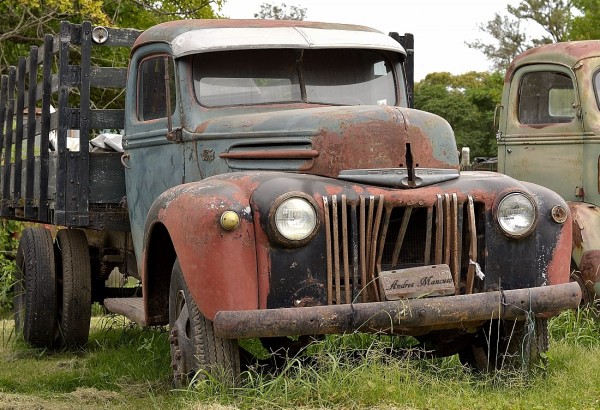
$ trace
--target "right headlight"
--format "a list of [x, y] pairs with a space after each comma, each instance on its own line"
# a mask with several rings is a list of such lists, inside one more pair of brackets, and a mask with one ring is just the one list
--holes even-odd
[[522, 193], [512, 193], [505, 196], [499, 203], [497, 211], [497, 220], [501, 228], [506, 235], [517, 238], [523, 237], [529, 234], [534, 228], [537, 217], [537, 212], [535, 204], [530, 197]]

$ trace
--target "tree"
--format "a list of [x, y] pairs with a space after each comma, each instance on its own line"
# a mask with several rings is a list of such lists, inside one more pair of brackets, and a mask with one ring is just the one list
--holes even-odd
[[261, 8], [259, 12], [254, 14], [254, 18], [264, 19], [287, 20], [298, 20], [300, 21], [306, 19], [306, 8], [302, 8], [298, 6], [293, 5], [289, 6], [287, 4], [283, 3], [279, 6], [269, 3], [261, 3]]
[[[515, 7], [508, 4], [507, 9], [510, 17], [496, 13], [493, 19], [479, 26], [480, 30], [494, 38], [494, 42], [490, 43], [479, 40], [465, 43], [470, 47], [479, 50], [485, 54], [492, 63], [494, 69], [503, 70], [518, 53], [537, 45], [568, 40], [573, 16], [573, 0], [523, 0]], [[530, 38], [522, 27], [521, 23], [527, 23], [531, 22], [542, 28], [547, 34], [537, 38]], [[593, 0], [583, 0], [592, 3], [598, 3]]]
[[493, 122], [493, 118], [495, 107], [500, 102], [504, 77], [500, 73], [476, 72], [471, 72], [459, 75], [444, 72], [430, 74], [415, 85], [415, 107], [441, 116], [449, 122], [455, 133], [458, 147], [469, 146], [473, 156], [496, 156], [495, 132]]
[[579, 11], [579, 15], [573, 18], [571, 27], [570, 40], [579, 40], [600, 39], [600, 8], [597, 0], [573, 0], [573, 5]]
[[143, 29], [164, 21], [187, 18], [216, 18], [215, 9], [219, 10], [224, 0], [168, 0], [164, 1], [144, 0], [97, 0], [93, 1], [85, 0], [66, 1], [62, 0], [1, 0], [0, 5], [0, 72], [4, 74], [7, 66], [16, 63], [18, 56], [27, 54], [31, 45], [39, 45], [45, 33], [57, 33], [60, 20], [67, 20], [77, 22], [88, 20], [97, 25], [102, 25]]

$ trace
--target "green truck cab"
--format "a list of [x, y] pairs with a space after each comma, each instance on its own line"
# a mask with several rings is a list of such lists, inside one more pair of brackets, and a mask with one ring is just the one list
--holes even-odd
[[[17, 255], [19, 278], [15, 290], [16, 322], [27, 343], [47, 347], [83, 344], [88, 338], [90, 303], [96, 301], [144, 326], [169, 325], [174, 378], [182, 382], [196, 371], [221, 368], [234, 377], [240, 372], [240, 339], [257, 338], [267, 347], [295, 346], [326, 334], [360, 332], [412, 335], [438, 355], [458, 354], [465, 363], [483, 369], [502, 362], [494, 356], [504, 355], [535, 364], [547, 347], [546, 318], [578, 305], [582, 294], [577, 284], [569, 283], [572, 221], [565, 200], [548, 189], [492, 172], [460, 172], [453, 130], [443, 118], [411, 108], [411, 36], [388, 35], [363, 26], [291, 21], [229, 20], [188, 20], [159, 24], [143, 33], [64, 23], [59, 37], [46, 36], [46, 43], [2, 77], [0, 122], [3, 130], [2, 216], [62, 227], [55, 236], [41, 226], [25, 229]], [[131, 46], [131, 56], [128, 70], [93, 66], [89, 56], [94, 46]], [[122, 129], [122, 152], [89, 151], [89, 142], [103, 128]], [[121, 87], [125, 95], [124, 108], [106, 109], [93, 103], [94, 89]], [[139, 288], [114, 288], [104, 280], [113, 269], [140, 280]], [[42, 63], [43, 82], [25, 81], [26, 66], [33, 72]], [[78, 130], [79, 148], [70, 148], [66, 142], [69, 130]], [[70, 61], [73, 47], [81, 49], [80, 61]], [[50, 148], [51, 132], [57, 131], [57, 147]], [[40, 107], [40, 117], [24, 116]], [[51, 72], [55, 52], [58, 72]]]
[[600, 76], [600, 41], [592, 40], [544, 45], [527, 51], [516, 57], [507, 70], [499, 115], [498, 140], [498, 171], [518, 179], [533, 182], [547, 187], [560, 194], [567, 202], [572, 213], [573, 233], [572, 266], [574, 279], [582, 285], [585, 301], [591, 301], [600, 294], [600, 208]]

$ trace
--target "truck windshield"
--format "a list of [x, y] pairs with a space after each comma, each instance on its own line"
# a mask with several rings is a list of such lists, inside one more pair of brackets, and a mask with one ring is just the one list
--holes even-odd
[[205, 53], [194, 56], [193, 64], [194, 86], [196, 96], [201, 105], [210, 107], [236, 105], [283, 103], [300, 102], [339, 105], [355, 105], [370, 104], [395, 105], [397, 101], [393, 65], [378, 51], [355, 49], [322, 49], [310, 50], [270, 49], [268, 50], [246, 50]]

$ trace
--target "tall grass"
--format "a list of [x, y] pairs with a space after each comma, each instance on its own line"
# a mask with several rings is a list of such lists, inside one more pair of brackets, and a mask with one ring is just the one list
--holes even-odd
[[215, 378], [198, 379], [186, 389], [175, 390], [171, 380], [168, 334], [164, 328], [141, 329], [119, 316], [94, 317], [90, 341], [85, 349], [75, 352], [50, 352], [28, 348], [14, 338], [10, 322], [2, 321], [3, 342], [0, 349], [0, 407], [89, 408], [173, 408], [252, 409], [360, 409], [364, 408], [379, 409], [525, 409], [600, 408], [600, 326], [594, 309], [584, 309], [579, 311], [565, 312], [550, 321], [551, 342], [546, 371], [528, 379], [520, 372], [502, 371], [485, 375], [477, 374], [462, 366], [456, 356], [438, 359], [427, 358], [416, 346], [414, 339], [363, 335], [332, 336], [313, 343], [299, 355], [279, 362], [278, 368], [256, 364], [251, 365], [235, 387], [224, 385]]

